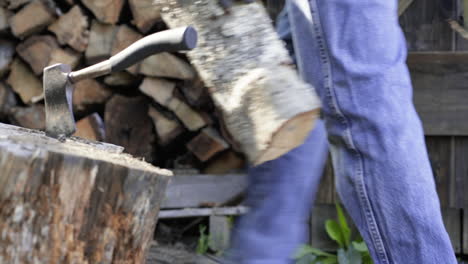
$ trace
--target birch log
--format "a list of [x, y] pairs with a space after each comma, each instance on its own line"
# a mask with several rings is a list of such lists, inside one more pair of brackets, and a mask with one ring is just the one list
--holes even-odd
[[144, 162], [122, 153], [122, 148], [112, 145], [71, 138], [63, 142], [47, 137], [41, 132], [0, 124], [0, 194], [0, 263], [22, 264], [37, 263], [78, 263], [82, 264], [103, 263], [144, 263], [145, 254], [153, 237], [153, 233], [166, 185], [171, 175], [169, 171], [158, 169]]
[[229, 13], [225, 13], [216, 0], [164, 0], [154, 3], [161, 6], [163, 19], [170, 28], [186, 25], [193, 25], [199, 33], [199, 43], [196, 49], [188, 53], [188, 57], [199, 73], [216, 105], [221, 110], [227, 129], [241, 145], [243, 151], [253, 164], [259, 164], [278, 157], [299, 145], [305, 140], [319, 114], [320, 102], [313, 89], [298, 77], [287, 51], [275, 32], [270, 19], [261, 3], [241, 4], [234, 5]]

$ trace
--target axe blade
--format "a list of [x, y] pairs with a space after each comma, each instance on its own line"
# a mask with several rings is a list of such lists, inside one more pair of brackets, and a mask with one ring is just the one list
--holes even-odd
[[43, 73], [43, 83], [45, 107], [46, 119], [46, 135], [56, 138], [67, 137], [73, 134], [76, 130], [74, 117], [72, 107], [72, 96], [73, 88], [68, 76], [71, 71], [70, 67], [65, 64], [55, 64], [45, 68]]

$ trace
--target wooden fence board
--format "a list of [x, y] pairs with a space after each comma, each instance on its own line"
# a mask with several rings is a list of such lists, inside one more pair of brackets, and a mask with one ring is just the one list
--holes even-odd
[[441, 205], [443, 207], [451, 207], [451, 198], [450, 200], [452, 185], [456, 184], [453, 180], [454, 171], [453, 173], [452, 137], [426, 137], [426, 143], [433, 172]]
[[462, 226], [461, 219], [460, 215], [461, 211], [460, 209], [449, 208], [446, 208], [442, 209], [442, 214], [445, 227], [449, 235], [455, 252], [460, 253], [462, 245], [461, 244], [461, 240], [462, 236], [461, 232]]
[[213, 206], [221, 204], [227, 201], [241, 193], [247, 188], [247, 180], [245, 175], [241, 174], [231, 174], [229, 175], [177, 175], [172, 178], [167, 188], [166, 196], [161, 208], [180, 208], [206, 206]]
[[333, 167], [331, 160], [331, 156], [329, 155], [325, 169], [319, 186], [317, 192], [316, 196], [315, 203], [320, 204], [334, 204], [335, 200], [335, 185]]
[[[455, 34], [454, 34], [441, 11], [441, 1], [429, 0], [415, 0], [408, 8], [406, 12], [400, 16], [400, 22], [406, 37], [408, 47], [410, 51], [419, 51], [452, 50], [454, 43]], [[454, 2], [453, 6], [455, 7], [456, 0], [445, 0]]]
[[[417, 110], [423, 122], [424, 130], [426, 135], [468, 135], [468, 122], [462, 122], [468, 115], [468, 106], [466, 99], [468, 95], [468, 63], [463, 64], [451, 63], [452, 60], [458, 61], [457, 54], [449, 54], [445, 57], [451, 57], [445, 62], [436, 61], [433, 63], [414, 63], [409, 58], [409, 66], [414, 89], [414, 102]], [[466, 53], [461, 55], [466, 58]]]

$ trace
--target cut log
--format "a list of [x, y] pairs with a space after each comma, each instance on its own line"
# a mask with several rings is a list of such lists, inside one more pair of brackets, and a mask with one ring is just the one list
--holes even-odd
[[230, 14], [225, 15], [217, 0], [167, 0], [154, 3], [163, 9], [162, 18], [170, 28], [186, 25], [193, 25], [199, 32], [199, 44], [197, 48], [187, 53], [189, 58], [207, 87], [217, 107], [221, 109], [226, 126], [239, 144], [251, 163], [258, 164], [274, 159], [303, 143], [319, 115], [320, 102], [313, 89], [301, 80], [291, 64], [291, 58], [276, 33], [269, 17], [261, 3], [239, 4], [232, 7]]
[[174, 139], [182, 133], [184, 129], [180, 123], [176, 120], [169, 118], [153, 107], [149, 107], [148, 114], [153, 121], [158, 138], [158, 142], [163, 146], [168, 144]]
[[212, 175], [218, 174], [218, 175], [237, 172], [244, 170], [246, 164], [244, 159], [239, 155], [232, 151], [228, 151], [221, 154], [208, 163], [206, 167], [202, 171], [203, 174], [214, 174]]
[[121, 71], [121, 72], [112, 73], [104, 78], [104, 82], [106, 85], [113, 86], [135, 86], [139, 79], [135, 76], [125, 71]]
[[54, 32], [57, 37], [58, 42], [63, 45], [67, 44], [71, 47], [77, 51], [81, 52], [85, 51], [88, 44], [89, 33], [88, 28], [88, 19], [83, 13], [79, 6], [74, 6], [69, 12], [61, 16], [56, 22], [49, 26], [50, 31]]
[[70, 69], [75, 69], [78, 65], [80, 61], [81, 57], [81, 54], [69, 48], [64, 49], [58, 48], [54, 50], [51, 52], [50, 57], [48, 65], [52, 65], [58, 63], [63, 63], [68, 65], [72, 68]]
[[[123, 25], [119, 26], [113, 42], [112, 48], [111, 55], [114, 55], [126, 48], [138, 40], [142, 38], [141, 34], [135, 31], [126, 25]], [[127, 71], [131, 73], [136, 74], [138, 73], [138, 64], [135, 65], [126, 69]]]
[[96, 113], [94, 113], [80, 120], [76, 124], [76, 131], [73, 135], [79, 137], [89, 140], [96, 141], [101, 141], [105, 139], [105, 132], [104, 123], [101, 117]]
[[114, 95], [106, 104], [105, 112], [106, 142], [112, 143], [124, 147], [126, 152], [138, 157], [142, 157], [149, 162], [153, 161], [155, 149], [155, 136], [153, 132], [153, 127], [152, 122], [148, 114], [148, 102], [146, 98], [140, 97], [130, 98], [118, 95]]
[[43, 105], [38, 104], [34, 104], [34, 105], [26, 107], [13, 107], [10, 111], [9, 117], [11, 124], [26, 128], [40, 130], [45, 130], [45, 109]]
[[158, 77], [164, 77], [185, 80], [193, 80], [196, 76], [195, 70], [188, 63], [181, 59], [169, 53], [160, 53], [149, 57], [142, 61], [140, 67], [140, 73], [147, 76]]
[[146, 163], [119, 152], [116, 146], [99, 143], [94, 143], [74, 138], [68, 139], [63, 142], [47, 137], [43, 133], [0, 124], [0, 205], [0, 229], [3, 234], [0, 238], [0, 262], [5, 263], [144, 263], [147, 250], [153, 237], [153, 233], [166, 185], [171, 175], [169, 171], [156, 168]]
[[87, 64], [93, 64], [106, 59], [110, 58], [114, 38], [118, 28], [114, 26], [110, 25], [103, 24], [95, 20], [94, 20], [91, 27], [90, 32], [89, 42], [85, 54]]
[[45, 67], [49, 65], [50, 57], [54, 50], [58, 49], [60, 47], [56, 41], [52, 36], [45, 35], [43, 36], [33, 36], [29, 38], [25, 41], [18, 45], [16, 49], [21, 58], [28, 63], [36, 75], [41, 75]]
[[12, 15], [12, 14], [9, 10], [0, 7], [0, 33], [6, 33], [10, 26], [9, 23], [9, 19]]
[[95, 106], [103, 104], [110, 98], [112, 94], [111, 90], [106, 87], [95, 80], [91, 79], [87, 79], [81, 81], [74, 84], [73, 101], [73, 106], [74, 112], [82, 114], [86, 114], [93, 111]]
[[0, 82], [0, 119], [4, 120], [9, 115], [11, 110], [17, 103], [16, 97], [10, 87], [6, 84], [2, 82]]
[[159, 7], [154, 5], [154, 0], [129, 0], [129, 4], [134, 18], [133, 22], [138, 29], [143, 33], [147, 33], [154, 25], [157, 21], [161, 19], [160, 11]]
[[82, 0], [83, 4], [92, 11], [98, 20], [104, 23], [111, 24], [115, 24], [118, 20], [125, 0]]
[[55, 19], [53, 11], [41, 1], [33, 1], [23, 8], [11, 18], [10, 24], [12, 32], [15, 36], [19, 38], [23, 38], [33, 34], [39, 32], [53, 22]]
[[41, 82], [28, 67], [28, 66], [18, 59], [15, 59], [12, 63], [10, 73], [7, 82], [12, 88], [20, 97], [23, 102], [27, 104], [32, 102], [35, 97], [41, 96], [42, 92], [42, 86]]
[[229, 146], [226, 141], [224, 141], [216, 130], [212, 128], [204, 128], [200, 133], [200, 134], [195, 137], [187, 144], [187, 148], [201, 161], [207, 161], [215, 155], [229, 148]]
[[9, 69], [11, 62], [12, 62], [15, 51], [15, 45], [13, 42], [6, 40], [0, 40], [0, 78], [1, 76], [2, 78]]

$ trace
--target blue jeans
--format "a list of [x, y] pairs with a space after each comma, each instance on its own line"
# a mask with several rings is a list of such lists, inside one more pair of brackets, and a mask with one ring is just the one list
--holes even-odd
[[309, 212], [323, 169], [328, 145], [331, 152], [336, 178], [337, 189], [341, 199], [365, 240], [376, 264], [447, 264], [456, 263], [454, 252], [442, 221], [440, 206], [426, 149], [420, 120], [413, 106], [411, 82], [405, 61], [407, 53], [404, 37], [398, 23], [397, 0], [289, 0], [286, 9], [288, 13], [297, 64], [303, 78], [314, 85], [323, 103], [324, 124], [320, 122], [304, 144], [278, 159], [249, 170], [250, 181], [247, 203], [252, 209], [249, 213], [240, 218], [234, 229], [231, 249], [228, 254], [231, 263], [244, 264], [292, 264], [291, 256], [305, 239]]

